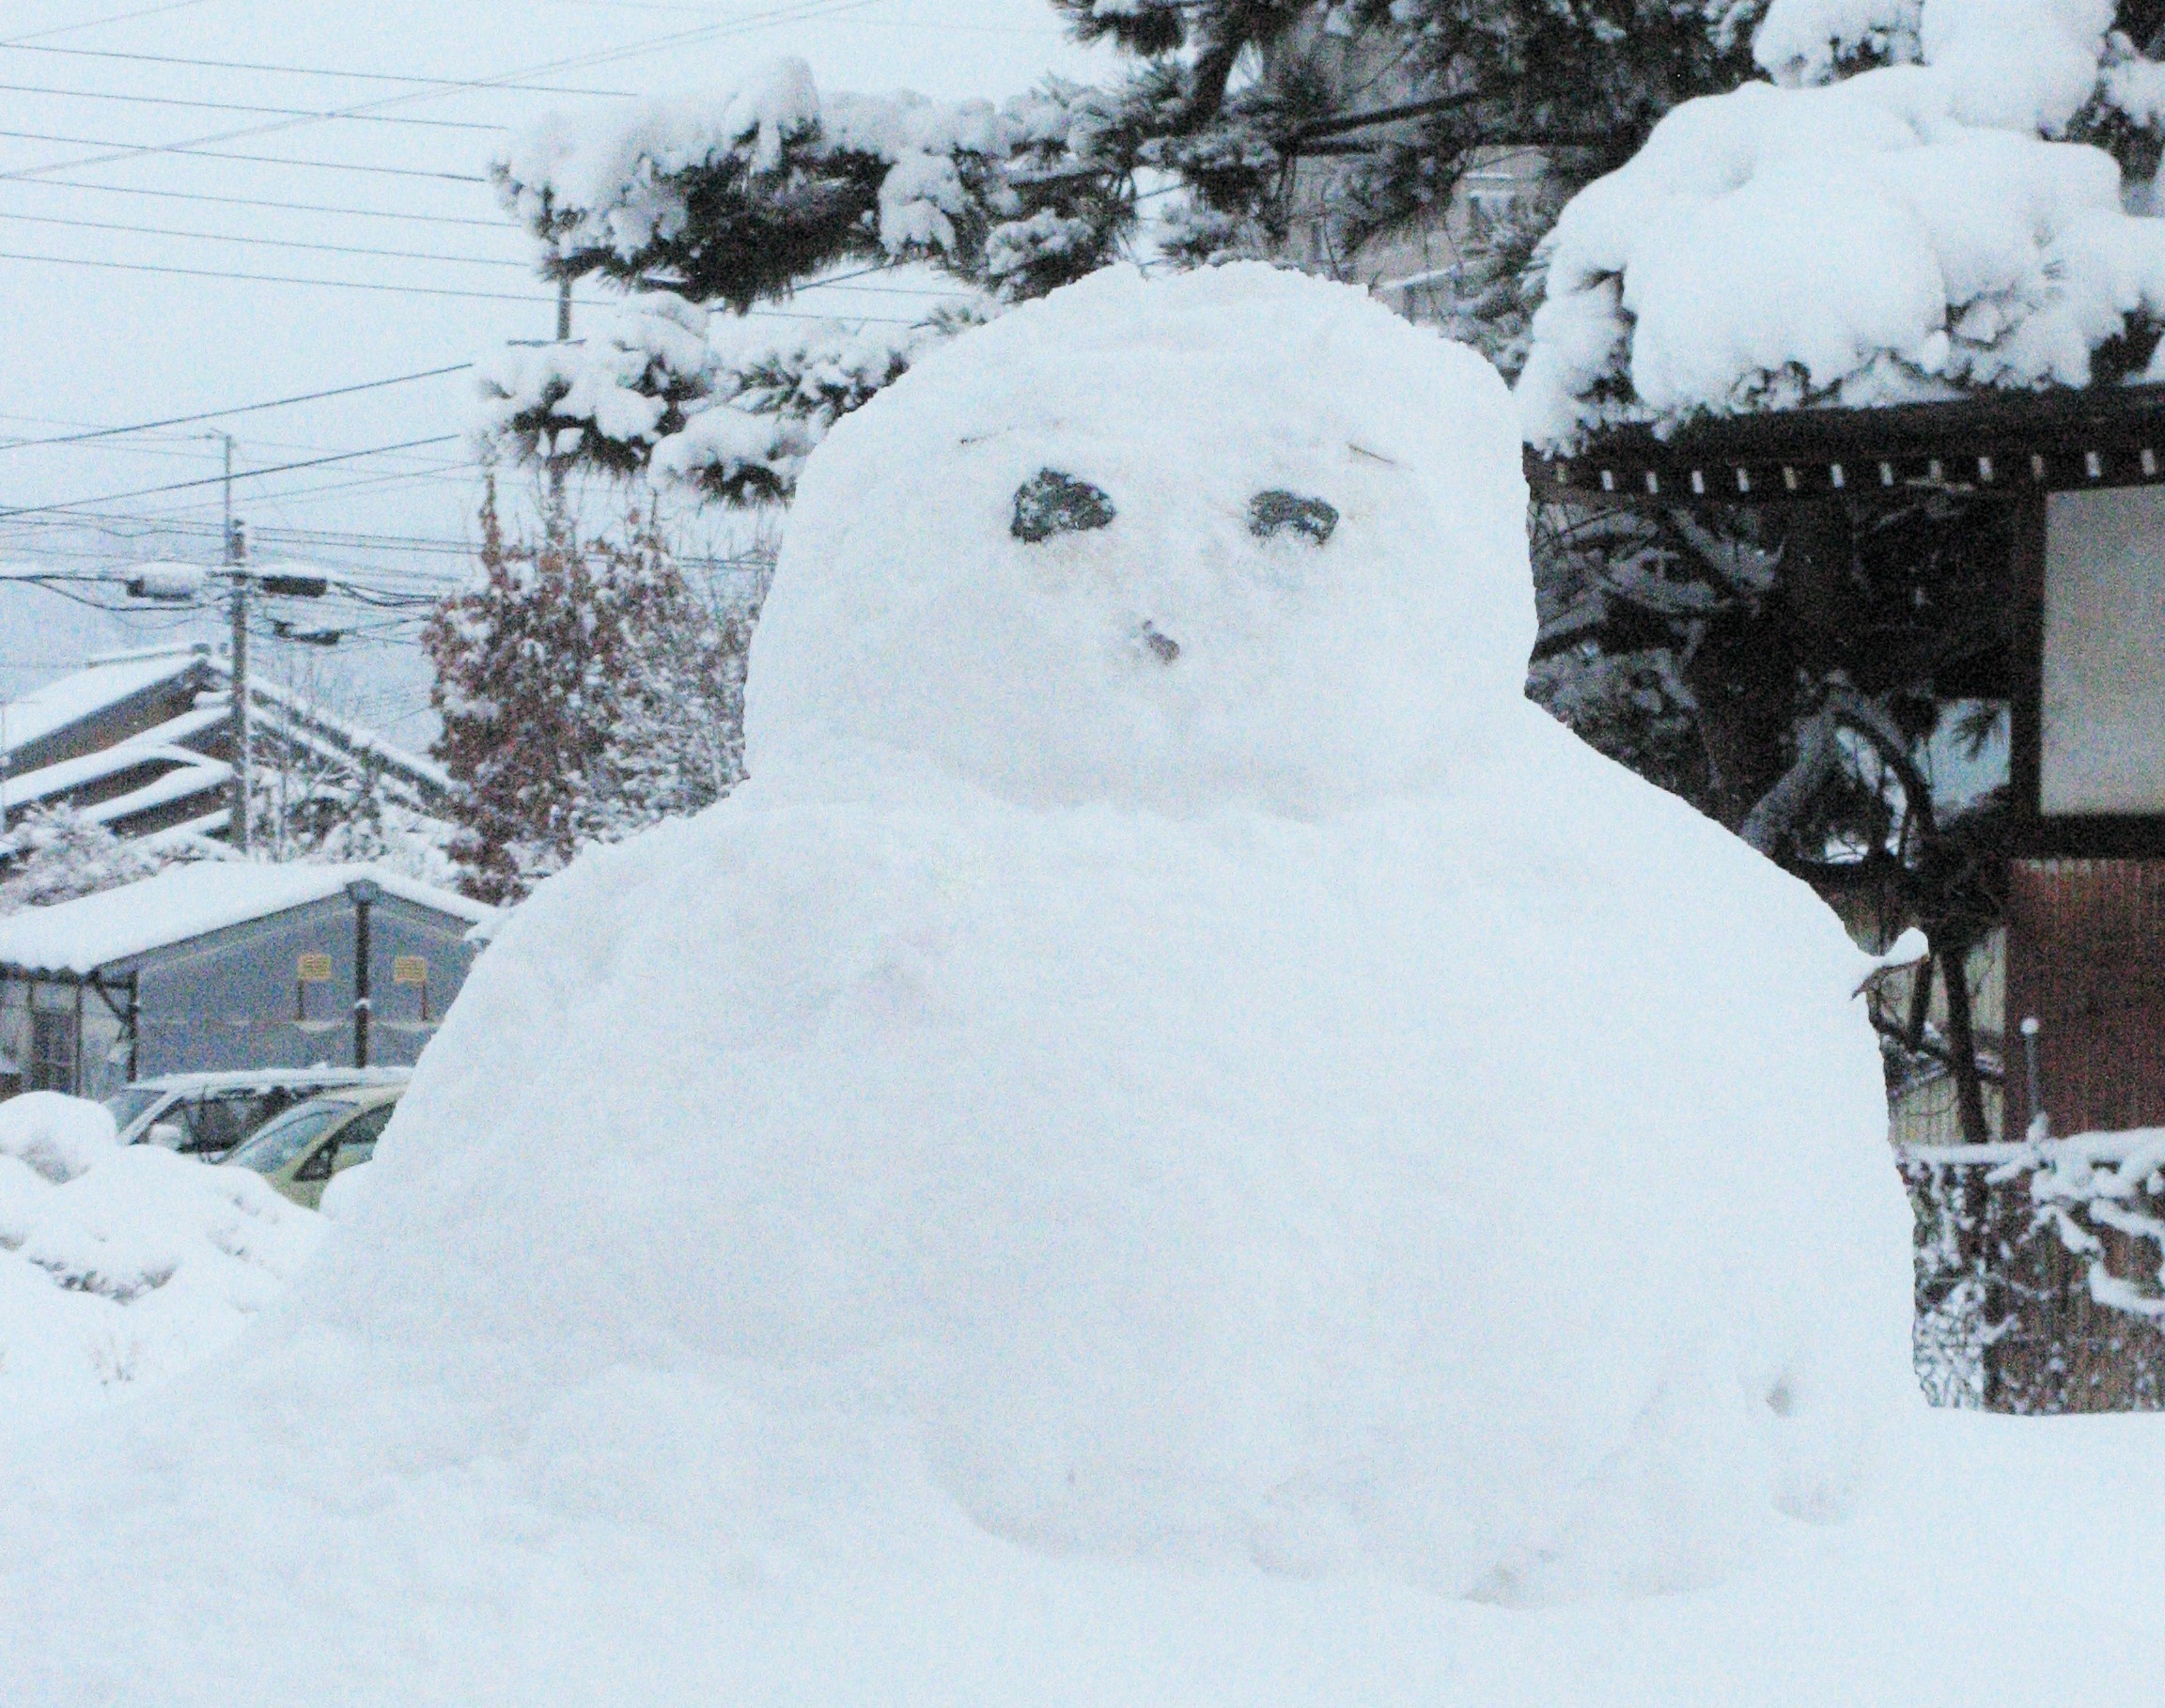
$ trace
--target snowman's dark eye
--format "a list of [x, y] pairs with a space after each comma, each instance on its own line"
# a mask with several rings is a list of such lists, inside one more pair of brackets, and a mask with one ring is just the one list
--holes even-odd
[[1057, 534], [1102, 529], [1114, 520], [1116, 513], [1107, 495], [1100, 489], [1049, 467], [1041, 470], [1017, 489], [1010, 533], [1015, 538], [1031, 543], [1041, 542]]
[[1336, 508], [1323, 500], [1281, 489], [1269, 489], [1255, 494], [1249, 507], [1249, 531], [1259, 539], [1291, 536], [1319, 547], [1329, 540], [1340, 518]]

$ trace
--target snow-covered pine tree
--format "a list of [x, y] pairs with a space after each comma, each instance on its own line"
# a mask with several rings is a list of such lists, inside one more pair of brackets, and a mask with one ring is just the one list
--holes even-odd
[[[836, 418], [896, 378], [928, 341], [1104, 265], [1126, 249], [1140, 214], [1138, 177], [1152, 178], [1153, 251], [1181, 263], [1248, 254], [1332, 267], [1374, 238], [1446, 206], [1472, 163], [1505, 145], [1538, 148], [1565, 189], [1628, 156], [1668, 105], [1742, 76], [1751, 0], [1711, 16], [1685, 0], [1602, 0], [1592, 6], [1516, 0], [1473, 13], [1449, 0], [1050, 0], [1080, 38], [1110, 40], [1134, 57], [1130, 73], [1104, 89], [1054, 82], [1004, 105], [820, 92], [804, 65], [782, 61], [724, 95], [552, 118], [513, 145], [495, 169], [505, 204], [537, 239], [545, 273], [607, 281], [628, 292], [624, 311], [571, 346], [509, 347], [485, 365], [490, 431], [516, 458], [561, 470], [577, 464], [619, 474], [648, 471], [730, 505], [787, 500], [803, 458]], [[959, 307], [908, 325], [795, 324], [779, 333], [741, 317], [818, 279], [906, 263], [926, 264], [966, 293]], [[1454, 330], [1478, 334], [1512, 291], [1510, 272], [1470, 287]]]
[[538, 541], [506, 539], [491, 477], [481, 515], [482, 538], [475, 582], [437, 607], [423, 638], [437, 673], [431, 697], [444, 725], [435, 752], [458, 785], [451, 805], [459, 830], [451, 850], [472, 893], [492, 901], [515, 899], [589, 844], [615, 840], [668, 815], [696, 811], [724, 794], [740, 776], [742, 661], [749, 623], [692, 585], [651, 517], [630, 523], [619, 540], [583, 539], [560, 508], [553, 506]]
[[[787, 499], [802, 458], [836, 417], [902, 373], [917, 348], [1010, 302], [1041, 294], [1112, 259], [1134, 222], [1133, 154], [1100, 92], [1054, 81], [1005, 105], [934, 102], [913, 95], [821, 94], [802, 62], [781, 61], [715, 100], [551, 119], [519, 142], [494, 170], [505, 203], [539, 241], [544, 272], [564, 280], [600, 278], [625, 288], [629, 301], [614, 325], [572, 347], [508, 348], [484, 367], [494, 436], [519, 458], [560, 470], [578, 463], [620, 474], [648, 468], [730, 504]], [[779, 336], [740, 317], [823, 275], [877, 271], [919, 262], [956, 283], [961, 302], [915, 324], [797, 324]]]

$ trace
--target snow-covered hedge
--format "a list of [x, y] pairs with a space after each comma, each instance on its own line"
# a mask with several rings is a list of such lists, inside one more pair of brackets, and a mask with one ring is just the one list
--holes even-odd
[[1544, 246], [1547, 286], [1519, 393], [1529, 441], [1560, 449], [1606, 426], [1821, 403], [1859, 406], [1952, 396], [1975, 388], [2084, 384], [2100, 376], [2099, 347], [2165, 321], [2165, 222], [2129, 212], [2118, 163], [2100, 148], [2056, 139], [2092, 101], [2150, 108], [2158, 71], [2109, 32], [2111, 6], [2085, 0], [1774, 0], [1754, 40], [1760, 61], [1791, 84], [1822, 82], [1862, 54], [1922, 63], [1883, 65], [1823, 87], [1757, 84], [1677, 107], [1631, 161], [1573, 199]]
[[276, 1299], [317, 1245], [322, 1219], [288, 1201], [248, 1170], [206, 1165], [153, 1145], [117, 1146], [112, 1118], [101, 1106], [54, 1093], [30, 1093], [0, 1105], [0, 1408], [14, 1425], [43, 1419], [110, 1389], [165, 1376], [229, 1342], [252, 1315]]

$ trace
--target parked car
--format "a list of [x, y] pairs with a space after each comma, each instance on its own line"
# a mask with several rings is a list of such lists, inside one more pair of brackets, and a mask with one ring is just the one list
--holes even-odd
[[355, 1087], [302, 1103], [271, 1121], [225, 1160], [260, 1173], [285, 1196], [311, 1209], [319, 1205], [325, 1185], [336, 1174], [369, 1158], [405, 1088], [403, 1083]]
[[330, 1092], [352, 1087], [403, 1085], [411, 1073], [406, 1067], [364, 1069], [319, 1067], [170, 1075], [134, 1082], [104, 1100], [114, 1116], [119, 1143], [153, 1143], [210, 1161], [219, 1161], [268, 1122], [300, 1103]]

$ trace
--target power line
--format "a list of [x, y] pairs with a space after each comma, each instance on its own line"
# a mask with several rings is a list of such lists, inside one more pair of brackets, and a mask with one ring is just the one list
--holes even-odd
[[[463, 80], [464, 87], [484, 88], [506, 86], [513, 78], [613, 61], [733, 34], [771, 22], [862, 8], [875, 0], [809, 0], [809, 4], [787, 5], [751, 18], [709, 24], [615, 49], [587, 54], [487, 79]], [[201, 151], [196, 145], [230, 141], [323, 121], [319, 118], [285, 118], [271, 123], [151, 145], [103, 144], [84, 140], [80, 146], [110, 148], [117, 152], [0, 173], [0, 180], [34, 178], [53, 170], [70, 170], [148, 154], [188, 154]], [[323, 117], [349, 116], [433, 97], [421, 93], [412, 93], [357, 104]], [[218, 156], [236, 160], [262, 157]]]
[[504, 220], [301, 203], [272, 199], [96, 183], [87, 181], [40, 177], [0, 180], [28, 188], [62, 187], [81, 191], [219, 204], [250, 209], [309, 212], [456, 225], [501, 231], [506, 229]]
[[226, 479], [257, 478], [291, 471], [454, 442], [461, 435], [447, 434], [325, 456], [232, 474], [230, 477], [221, 474], [84, 499], [41, 505], [12, 507], [0, 512], [0, 520], [9, 520], [165, 493], [224, 484]]
[[[489, 179], [477, 175], [354, 163], [226, 152], [180, 145], [131, 145], [110, 140], [24, 131], [0, 130], [0, 138], [58, 143], [73, 146], [109, 148], [123, 150], [122, 159], [136, 154], [169, 154], [210, 159], [233, 163], [274, 164], [486, 185]], [[101, 162], [57, 163], [53, 169], [67, 169]], [[12, 178], [39, 170], [35, 167], [1, 176]]]
[[2, 445], [0, 449], [18, 449], [29, 446], [67, 444], [267, 411], [320, 399], [391, 387], [469, 370], [473, 363], [461, 363], [366, 382], [358, 382], [256, 403], [117, 427], [104, 427], [41, 439], [17, 441]]
[[0, 42], [0, 48], [29, 53], [198, 68], [241, 70], [459, 90], [485, 88], [514, 92], [635, 99], [636, 91], [513, 83], [482, 84], [473, 80], [205, 58], [147, 53], [32, 45], [23, 41]]
[[0, 47], [20, 47], [54, 36], [82, 31], [193, 8], [202, 4], [205, 0], [168, 0], [165, 4], [124, 13], [32, 32], [0, 41]]
[[532, 263], [517, 260], [412, 251], [148, 226], [130, 224], [8, 212], [0, 212], [0, 220], [70, 227], [341, 254], [515, 269], [533, 274]]
[[480, 121], [464, 121], [309, 109], [159, 96], [0, 82], [0, 90], [71, 99], [296, 117], [320, 121], [334, 120], [439, 129], [503, 132], [510, 127]]
[[[88, 268], [217, 279], [296, 285], [387, 293], [554, 305], [558, 299], [466, 288], [327, 279], [308, 276], [269, 274], [0, 251], [0, 260], [14, 260]], [[863, 323], [914, 325], [918, 322], [898, 317], [819, 315], [777, 309], [754, 309], [742, 318], [824, 321], [843, 319]], [[600, 306], [589, 299], [582, 306]]]
[[[283, 275], [42, 255], [0, 251], [0, 259], [172, 275], [308, 286], [378, 292], [554, 305], [555, 298], [444, 287], [428, 287], [373, 282], [336, 280], [297, 275]], [[821, 317], [795, 316], [790, 318], [813, 318]]]
[[[237, 234], [150, 226], [120, 222], [94, 221], [0, 211], [1, 221], [318, 252], [480, 266], [519, 271], [534, 277], [534, 263], [521, 260], [246, 236]], [[830, 288], [881, 295], [952, 297], [967, 289], [961, 286], [867, 286], [844, 283], [894, 270], [892, 262], [824, 279], [809, 279], [794, 287], [798, 292]]]

